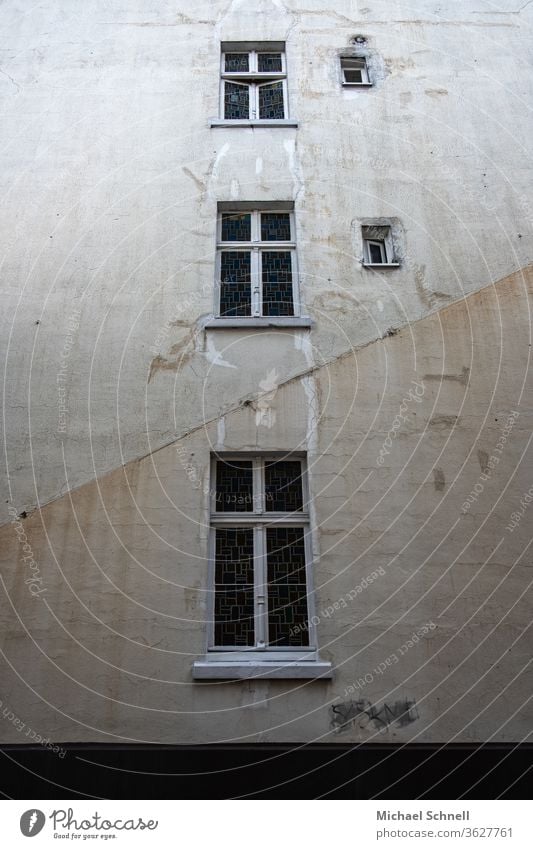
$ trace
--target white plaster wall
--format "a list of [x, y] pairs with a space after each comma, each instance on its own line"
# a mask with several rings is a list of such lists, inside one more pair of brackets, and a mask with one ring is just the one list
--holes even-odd
[[[1, 97], [3, 114], [2, 279], [4, 293], [5, 426], [10, 497], [18, 510], [33, 508], [130, 459], [145, 454], [254, 394], [270, 368], [271, 338], [266, 334], [190, 332], [212, 309], [216, 202], [231, 199], [293, 199], [296, 205], [302, 294], [306, 309], [318, 322], [311, 336], [311, 356], [317, 364], [420, 317], [527, 264], [532, 258], [528, 103], [531, 97], [531, 8], [518, 12], [511, 1], [492, 12], [485, 3], [433, 3], [277, 2], [217, 2], [195, 4], [94, 2], [83, 4], [3, 4]], [[300, 121], [299, 129], [208, 129], [208, 118], [217, 115], [219, 41], [255, 37], [287, 40], [291, 114]], [[403, 269], [382, 274], [361, 269], [360, 221], [373, 216], [397, 216], [403, 226]], [[379, 69], [372, 91], [348, 91], [340, 88], [337, 56], [357, 33], [364, 33]], [[275, 333], [277, 361], [283, 375], [304, 371], [308, 361], [290, 332]], [[59, 434], [57, 374], [66, 363], [67, 433]], [[61, 360], [73, 310], [81, 311], [65, 361]], [[156, 350], [166, 367], [149, 377]]]

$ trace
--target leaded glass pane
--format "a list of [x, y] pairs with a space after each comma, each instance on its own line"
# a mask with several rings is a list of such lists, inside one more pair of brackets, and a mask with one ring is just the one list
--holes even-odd
[[216, 646], [251, 646], [255, 645], [254, 620], [254, 572], [253, 529], [218, 528], [216, 532], [216, 538], [214, 638]]
[[269, 644], [272, 647], [281, 646], [302, 646], [310, 644], [306, 624], [308, 617], [304, 532], [303, 528], [291, 528], [273, 527], [267, 529], [268, 622]]
[[259, 86], [259, 115], [260, 119], [282, 119], [285, 117], [284, 106], [283, 85], [282, 81]]
[[224, 117], [229, 120], [244, 119], [249, 119], [249, 86], [226, 81], [224, 95]]
[[261, 213], [261, 241], [291, 241], [290, 213]]
[[262, 257], [263, 303], [263, 314], [273, 316], [289, 316], [294, 315], [292, 280], [292, 257], [290, 251], [263, 251]]
[[237, 316], [251, 316], [251, 257], [250, 252], [242, 251], [222, 251], [221, 257], [220, 315], [228, 317]]
[[283, 512], [303, 511], [302, 465], [300, 461], [291, 461], [265, 462], [265, 490], [266, 510], [270, 512], [276, 511]]
[[253, 465], [251, 461], [217, 461], [216, 466], [216, 512], [253, 512]]
[[225, 73], [244, 73], [249, 71], [249, 53], [225, 53]]
[[222, 215], [222, 230], [221, 237], [223, 242], [230, 241], [251, 242], [251, 213], [228, 213]]
[[280, 53], [260, 53], [258, 56], [258, 72], [282, 73], [282, 57]]

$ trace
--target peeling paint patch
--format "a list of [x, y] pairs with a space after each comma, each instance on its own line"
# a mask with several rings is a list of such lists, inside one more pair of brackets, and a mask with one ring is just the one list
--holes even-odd
[[206, 358], [211, 364], [228, 368], [236, 369], [237, 366], [226, 361], [221, 354], [216, 348], [214, 340], [209, 334], [207, 340], [207, 349], [205, 353]]
[[191, 179], [192, 179], [195, 184], [199, 190], [203, 194], [206, 190], [206, 186], [204, 182], [194, 175], [192, 171], [187, 167], [183, 165], [182, 171]]
[[465, 366], [464, 366], [459, 374], [426, 374], [423, 378], [424, 381], [441, 381], [445, 380], [457, 382], [465, 386], [468, 386], [470, 375], [470, 368]]
[[222, 416], [217, 423], [217, 446], [220, 450], [224, 448], [225, 440], [225, 416]]
[[434, 482], [434, 486], [436, 491], [444, 491], [446, 483], [444, 471], [438, 468], [433, 469]]
[[151, 361], [148, 383], [150, 383], [155, 374], [162, 371], [172, 371], [177, 372], [179, 368], [184, 366], [196, 353], [196, 347], [200, 332], [203, 328], [194, 324], [182, 340], [171, 347], [168, 358], [158, 355]]
[[230, 148], [230, 143], [225, 143], [218, 153], [215, 159], [212, 169], [211, 176], [213, 180], [218, 179], [219, 173], [219, 169], [221, 162], [227, 154]]
[[483, 474], [488, 474], [489, 470], [489, 453], [481, 449], [477, 451], [478, 461], [480, 465], [481, 470]]
[[426, 266], [422, 264], [413, 266], [415, 274], [414, 274], [416, 289], [424, 305], [432, 309], [442, 306], [442, 301], [448, 301], [452, 299], [452, 296], [446, 293], [435, 290], [431, 290], [427, 284], [426, 279]]
[[438, 415], [429, 420], [429, 427], [439, 428], [438, 427], [450, 428], [454, 426], [458, 421], [458, 416], [454, 415]]
[[177, 361], [170, 361], [158, 354], [151, 362], [148, 380], [148, 384], [157, 373], [163, 371], [177, 371]]

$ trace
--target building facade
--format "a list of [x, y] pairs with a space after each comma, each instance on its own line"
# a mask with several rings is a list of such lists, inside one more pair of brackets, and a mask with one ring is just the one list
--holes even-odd
[[2, 741], [64, 741], [195, 743], [519, 741], [531, 730], [527, 676], [530, 610], [531, 394], [532, 175], [529, 145], [533, 6], [502, 0], [497, 10], [480, 0], [452, 3], [327, 0], [213, 0], [209, 3], [93, 0], [74, 10], [47, 1], [36, 8], [4, 3], [3, 122], [4, 449], [7, 482], [2, 535]]

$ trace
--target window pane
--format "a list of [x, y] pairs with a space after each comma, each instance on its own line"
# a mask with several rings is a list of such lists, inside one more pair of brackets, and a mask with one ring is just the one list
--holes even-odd
[[249, 528], [242, 529], [225, 528], [216, 530], [215, 596], [214, 633], [215, 646], [253, 646], [255, 642], [254, 629], [254, 572], [253, 549], [253, 529]]
[[229, 73], [233, 72], [240, 73], [249, 72], [249, 53], [225, 53], [225, 72]]
[[249, 252], [241, 251], [222, 251], [221, 256], [221, 280], [220, 303], [220, 315], [228, 317], [235, 316], [251, 316], [251, 256]]
[[305, 562], [304, 532], [302, 528], [274, 528], [267, 528], [267, 569], [268, 591], [268, 629], [270, 646], [304, 646], [309, 644], [309, 637], [306, 625], [308, 617], [307, 592]]
[[362, 71], [353, 69], [345, 69], [344, 74], [346, 82], [353, 83], [358, 83], [363, 82]]
[[249, 119], [249, 86], [225, 81], [224, 111], [224, 117], [229, 120], [244, 119]]
[[253, 512], [253, 465], [251, 461], [217, 461], [216, 466], [216, 512]]
[[290, 213], [261, 213], [261, 241], [291, 241]]
[[258, 71], [261, 72], [282, 73], [282, 57], [280, 53], [260, 53], [258, 56]]
[[284, 512], [301, 511], [303, 507], [302, 468], [300, 461], [265, 462], [265, 491], [266, 511], [275, 511]]
[[341, 61], [343, 67], [348, 68], [364, 68], [366, 65], [366, 60], [363, 56], [359, 58], [356, 57], [352, 58], [343, 58]]
[[262, 257], [263, 303], [263, 314], [273, 316], [289, 316], [294, 315], [293, 293], [292, 286], [292, 257], [290, 251], [263, 251]]
[[369, 243], [369, 250], [370, 258], [371, 262], [379, 264], [384, 261], [384, 246], [380, 243]]
[[283, 86], [283, 82], [278, 82], [259, 86], [259, 115], [260, 119], [283, 119], [285, 116], [284, 109]]
[[222, 241], [236, 241], [247, 242], [251, 241], [251, 215], [239, 213], [222, 214], [222, 233], [221, 235]]

